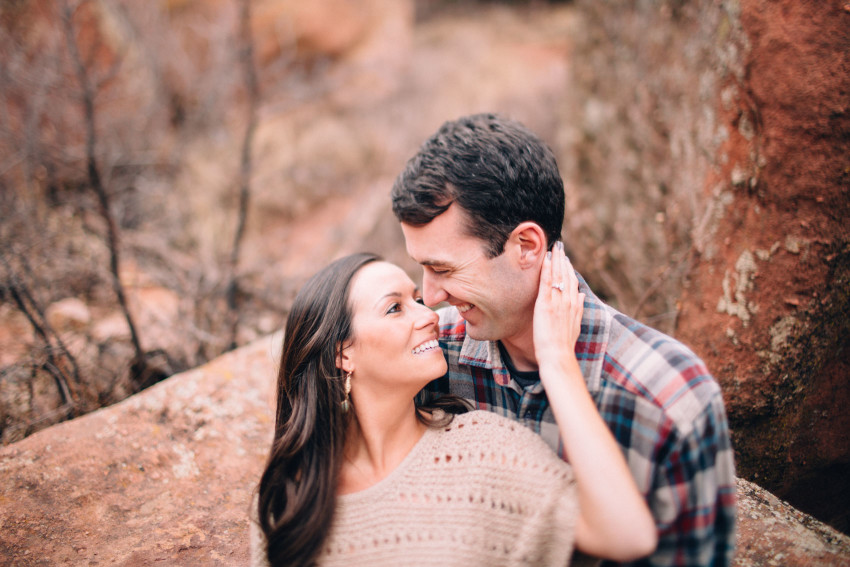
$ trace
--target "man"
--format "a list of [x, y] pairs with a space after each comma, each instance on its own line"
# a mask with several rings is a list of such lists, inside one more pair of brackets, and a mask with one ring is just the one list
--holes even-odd
[[[458, 394], [479, 407], [511, 417], [536, 430], [563, 457], [554, 418], [540, 380], [532, 341], [533, 317], [543, 255], [560, 239], [565, 201], [563, 185], [552, 151], [521, 124], [493, 115], [476, 115], [445, 123], [410, 160], [392, 188], [393, 212], [401, 223], [409, 255], [424, 267], [422, 293], [428, 306], [446, 302], [451, 306], [440, 309], [441, 344], [450, 365], [447, 375], [429, 386], [429, 392]], [[660, 539], [656, 551], [638, 565], [729, 565], [734, 547], [735, 511], [734, 461], [720, 388], [700, 359], [681, 343], [628, 317], [600, 301], [579, 276], [580, 291], [586, 295], [582, 331], [575, 349], [589, 390], [601, 414], [621, 446], [629, 466], [655, 517]]]

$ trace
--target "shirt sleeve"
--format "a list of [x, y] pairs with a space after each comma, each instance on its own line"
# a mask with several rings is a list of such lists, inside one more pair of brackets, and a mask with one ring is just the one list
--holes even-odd
[[665, 442], [658, 457], [653, 489], [649, 497], [649, 503], [654, 513], [659, 530], [659, 542], [656, 552], [644, 561], [636, 564], [688, 566], [726, 566], [731, 564], [734, 549], [736, 509], [734, 459], [722, 397], [718, 391], [695, 421], [690, 431], [684, 434], [673, 430]]

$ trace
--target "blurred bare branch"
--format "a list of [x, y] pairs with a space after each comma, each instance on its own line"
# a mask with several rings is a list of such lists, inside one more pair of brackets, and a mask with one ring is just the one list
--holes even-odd
[[138, 364], [144, 364], [145, 355], [133, 317], [129, 309], [125, 292], [120, 279], [119, 236], [114, 216], [111, 209], [110, 196], [102, 180], [95, 153], [97, 141], [95, 123], [95, 97], [97, 93], [79, 51], [75, 37], [73, 20], [75, 12], [82, 2], [71, 3], [65, 2], [62, 21], [68, 50], [74, 65], [81, 92], [86, 138], [86, 169], [90, 186], [97, 197], [100, 214], [105, 222], [107, 231], [106, 240], [110, 255], [110, 270], [112, 277], [112, 285], [120, 307], [128, 325]]
[[42, 308], [31, 292], [28, 286], [23, 284], [6, 257], [4, 252], [0, 253], [0, 262], [5, 270], [5, 276], [0, 284], [3, 288], [4, 294], [8, 294], [20, 311], [25, 315], [37, 337], [43, 342], [46, 360], [43, 367], [52, 377], [55, 383], [63, 405], [72, 410], [76, 402], [69, 386], [68, 376], [62, 369], [55, 353], [58, 353], [70, 362], [72, 369], [71, 377], [78, 385], [80, 381], [78, 367], [76, 361], [56, 331], [52, 328]]
[[247, 120], [242, 142], [240, 164], [238, 178], [239, 195], [237, 210], [237, 224], [229, 260], [229, 280], [226, 290], [226, 300], [229, 313], [230, 341], [229, 348], [237, 348], [237, 334], [240, 316], [239, 311], [239, 295], [238, 264], [246, 225], [251, 192], [252, 150], [257, 121], [257, 110], [259, 103], [259, 87], [254, 57], [254, 41], [251, 29], [251, 0], [241, 0], [240, 5], [239, 30], [239, 61], [244, 77], [247, 102], [246, 108]]

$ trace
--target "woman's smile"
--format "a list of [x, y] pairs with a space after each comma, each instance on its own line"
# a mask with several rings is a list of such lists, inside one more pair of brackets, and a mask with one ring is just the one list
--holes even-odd
[[419, 345], [412, 350], [413, 355], [424, 354], [430, 352], [434, 352], [435, 350], [439, 350], [439, 342], [435, 339], [431, 339]]

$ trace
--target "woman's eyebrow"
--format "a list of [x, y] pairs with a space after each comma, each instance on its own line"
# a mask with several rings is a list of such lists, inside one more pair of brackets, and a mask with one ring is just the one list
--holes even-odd
[[378, 298], [379, 299], [375, 302], [375, 306], [376, 306], [384, 300], [389, 297], [401, 297], [401, 293], [397, 291], [391, 291]]
[[[375, 306], [377, 306], [388, 297], [399, 298], [403, 297], [403, 293], [399, 291], [392, 291], [387, 293], [382, 296], [375, 302]], [[413, 294], [416, 294], [420, 292], [419, 286], [413, 286]]]

